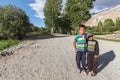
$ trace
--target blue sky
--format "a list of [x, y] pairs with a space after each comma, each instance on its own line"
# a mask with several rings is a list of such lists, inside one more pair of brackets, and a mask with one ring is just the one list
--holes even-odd
[[91, 12], [95, 12], [96, 13], [101, 11], [104, 10], [112, 8], [118, 5], [120, 5], [120, 0], [96, 0], [94, 3], [94, 7], [91, 11]]
[[31, 23], [32, 23], [36, 26], [40, 27], [44, 27], [45, 25], [44, 26], [44, 21], [42, 17], [38, 17], [37, 14], [37, 13], [30, 5], [34, 4], [36, 1], [34, 0], [0, 0], [0, 6], [4, 6], [9, 4], [14, 5], [23, 9], [29, 17]]
[[[35, 25], [36, 26], [40, 27], [44, 27], [45, 26], [43, 18], [44, 18], [44, 15], [43, 10], [46, 0], [0, 0], [0, 6], [4, 6], [9, 4], [14, 5], [23, 9], [29, 17], [31, 23]], [[98, 12], [112, 7], [116, 6], [120, 4], [120, 0], [96, 0], [96, 2], [94, 2], [94, 8], [90, 11], [91, 13], [94, 12]], [[65, 1], [67, 0], [63, 0], [63, 5], [65, 5]]]

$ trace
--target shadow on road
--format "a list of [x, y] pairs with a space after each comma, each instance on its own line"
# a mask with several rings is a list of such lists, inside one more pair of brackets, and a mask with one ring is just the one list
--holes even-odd
[[98, 60], [99, 61], [98, 72], [98, 73], [102, 71], [105, 67], [107, 67], [108, 64], [115, 59], [116, 56], [113, 50], [109, 50], [111, 51], [105, 53], [101, 55], [100, 56]]
[[42, 36], [38, 36], [26, 37], [25, 40], [35, 40], [44, 39], [57, 38], [67, 37], [69, 36], [63, 35], [46, 35]]

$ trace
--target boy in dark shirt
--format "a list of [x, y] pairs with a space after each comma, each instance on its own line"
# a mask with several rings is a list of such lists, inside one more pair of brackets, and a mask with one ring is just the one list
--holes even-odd
[[87, 59], [88, 71], [87, 69], [88, 72], [92, 71], [91, 76], [95, 76], [97, 74], [98, 60], [99, 52], [99, 48], [98, 41], [97, 41], [93, 39], [93, 35], [90, 33], [88, 33], [87, 36], [87, 41], [88, 39], [87, 46], [88, 46], [87, 51], [88, 51], [87, 54]]

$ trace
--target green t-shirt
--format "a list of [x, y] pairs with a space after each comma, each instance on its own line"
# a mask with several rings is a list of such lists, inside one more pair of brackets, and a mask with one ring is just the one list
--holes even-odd
[[79, 34], [75, 36], [76, 44], [77, 51], [86, 51], [87, 49], [87, 45], [86, 36], [85, 35], [81, 35]]

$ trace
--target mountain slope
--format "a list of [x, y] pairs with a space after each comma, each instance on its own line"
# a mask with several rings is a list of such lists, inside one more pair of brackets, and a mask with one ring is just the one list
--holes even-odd
[[116, 18], [120, 17], [120, 5], [119, 5], [115, 7], [105, 11], [103, 11], [93, 15], [92, 16], [85, 24], [88, 26], [97, 26], [98, 22], [100, 21], [104, 22], [106, 18], [107, 20], [108, 18], [112, 19], [114, 22], [116, 19]]

